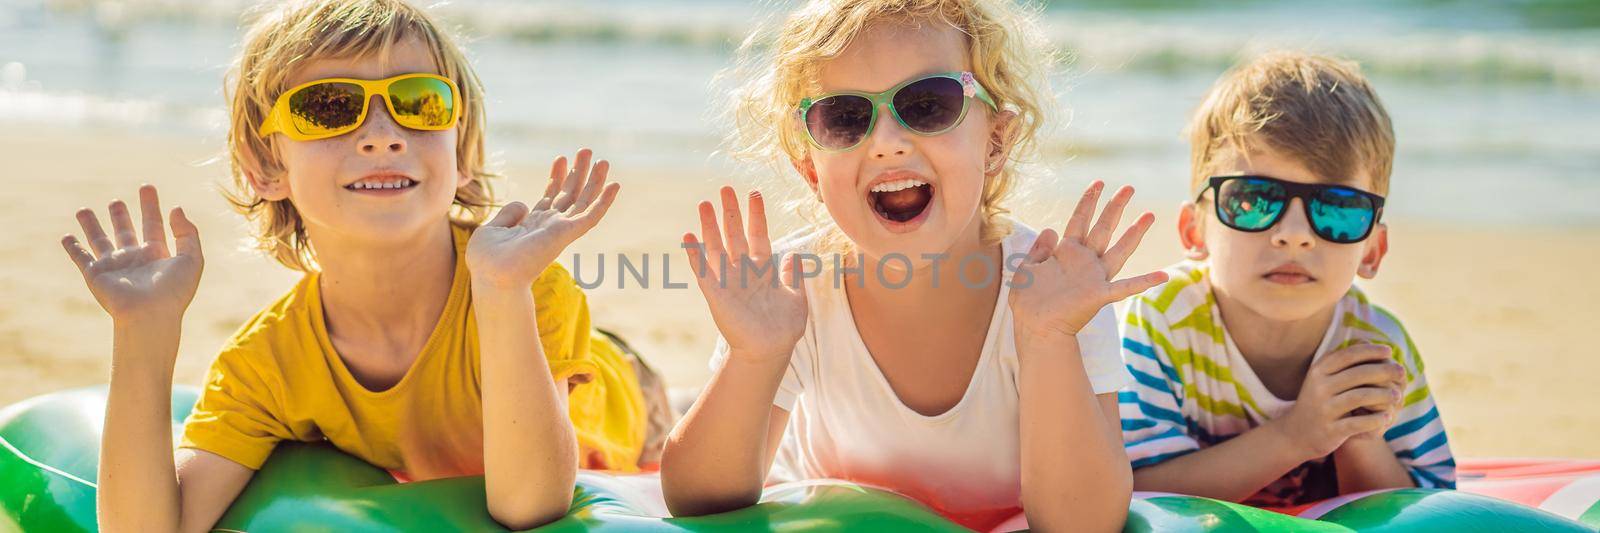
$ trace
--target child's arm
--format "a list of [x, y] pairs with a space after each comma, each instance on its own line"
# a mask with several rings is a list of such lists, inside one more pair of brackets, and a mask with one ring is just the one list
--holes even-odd
[[539, 336], [530, 286], [567, 246], [596, 225], [613, 202], [620, 186], [605, 183], [609, 164], [601, 160], [590, 173], [590, 151], [582, 150], [570, 175], [564, 157], [556, 160], [545, 195], [531, 209], [516, 201], [504, 207], [493, 220], [475, 230], [466, 253], [472, 281], [472, 299], [478, 330], [482, 368], [485, 478], [488, 510], [494, 519], [512, 530], [530, 529], [565, 516], [573, 494], [578, 457], [575, 433], [567, 416], [565, 383], [556, 383], [550, 375]]
[[1380, 489], [1416, 487], [1415, 483], [1382, 436], [1380, 431], [1351, 437], [1333, 453], [1340, 494]]
[[669, 437], [662, 459], [662, 484], [666, 502], [673, 515], [703, 515], [745, 507], [757, 502], [789, 413], [772, 405], [798, 340], [804, 335], [807, 313], [805, 296], [794, 261], [783, 261], [781, 268], [771, 252], [762, 196], [752, 192], [749, 202], [751, 220], [747, 234], [732, 187], [721, 189], [724, 231], [718, 231], [716, 214], [709, 201], [699, 205], [704, 248], [692, 233], [684, 236], [684, 244], [713, 317], [729, 348], [726, 361], [719, 367], [704, 392]]
[[1391, 414], [1383, 430], [1354, 435], [1334, 453], [1341, 493], [1388, 488], [1422, 487], [1427, 488], [1455, 488], [1454, 463], [1442, 421], [1431, 395], [1421, 360], [1412, 341], [1392, 316], [1384, 312], [1381, 316], [1391, 322], [1400, 330], [1394, 339], [1404, 341], [1395, 346], [1396, 357], [1405, 364], [1404, 394], [1383, 410]]
[[171, 419], [171, 386], [183, 315], [196, 292], [203, 265], [198, 230], [179, 208], [169, 213], [176, 253], [169, 251], [157, 190], [148, 184], [139, 189], [143, 240], [136, 234], [128, 206], [120, 200], [110, 204], [112, 235], [106, 234], [94, 212], [86, 208], [76, 213], [89, 249], [74, 236], [66, 235], [61, 242], [97, 301], [113, 318], [112, 372], [99, 459], [97, 505], [99, 526], [106, 531], [208, 531], [249, 479], [251, 470], [215, 455], [179, 450], [175, 464]]
[[1016, 275], [1010, 304], [1014, 314], [1019, 361], [1020, 417], [1023, 505], [1031, 528], [1047, 531], [1117, 531], [1125, 524], [1133, 481], [1122, 443], [1115, 395], [1095, 395], [1085, 371], [1076, 336], [1103, 307], [1166, 281], [1166, 273], [1156, 272], [1129, 279], [1112, 281], [1153, 221], [1153, 216], [1146, 212], [1111, 246], [1115, 226], [1133, 191], [1127, 186], [1118, 191], [1091, 229], [1091, 223], [1103, 184], [1095, 181], [1085, 193], [1060, 238], [1051, 230], [1042, 231]]
[[[1403, 369], [1389, 359], [1390, 350], [1384, 346], [1358, 345], [1331, 353], [1317, 360], [1309, 369], [1294, 407], [1285, 415], [1217, 445], [1135, 470], [1135, 487], [1139, 490], [1183, 493], [1231, 501], [1246, 499], [1302, 463], [1328, 455], [1345, 443], [1352, 435], [1383, 430], [1389, 416], [1384, 407], [1397, 393], [1393, 383], [1403, 379]], [[1352, 413], [1363, 407], [1371, 409], [1370, 413]]]
[[1126, 518], [1133, 482], [1118, 428], [1117, 400], [1114, 393], [1094, 395], [1081, 363], [1076, 339], [1066, 339], [1018, 341], [1023, 503], [1031, 528], [1041, 531], [1118, 531]]

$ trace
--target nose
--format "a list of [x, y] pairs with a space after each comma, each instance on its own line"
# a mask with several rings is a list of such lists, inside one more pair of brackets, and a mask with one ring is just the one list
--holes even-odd
[[394, 154], [404, 153], [406, 149], [405, 134], [402, 129], [393, 119], [381, 95], [375, 95], [371, 98], [377, 101], [369, 102], [367, 117], [356, 133], [358, 150], [365, 155]]
[[881, 104], [878, 114], [878, 119], [873, 132], [868, 141], [868, 153], [872, 158], [881, 160], [893, 157], [901, 157], [909, 154], [912, 148], [912, 143], [909, 137], [910, 133], [893, 117], [889, 104]]
[[1315, 246], [1316, 238], [1307, 216], [1304, 203], [1298, 198], [1293, 198], [1278, 222], [1272, 230], [1271, 238], [1274, 246], [1309, 249]]

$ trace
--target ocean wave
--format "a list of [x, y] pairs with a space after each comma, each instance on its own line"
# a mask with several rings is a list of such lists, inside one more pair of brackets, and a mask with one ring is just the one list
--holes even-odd
[[[1369, 71], [1426, 80], [1484, 82], [1546, 83], [1591, 88], [1600, 87], [1600, 31], [1589, 29], [1549, 29], [1453, 30], [1417, 27], [1367, 29], [1346, 19], [1314, 32], [1271, 24], [1248, 25], [1249, 13], [1241, 14], [1249, 31], [1234, 31], [1218, 25], [1214, 17], [1149, 16], [1134, 12], [1079, 12], [1053, 10], [1045, 12], [1043, 27], [1052, 43], [1075, 60], [1073, 67], [1159, 73], [1200, 71], [1219, 72], [1239, 59], [1277, 46], [1303, 48], [1355, 58]], [[462, 0], [431, 5], [432, 12], [474, 37], [530, 42], [614, 43], [732, 49], [774, 12], [772, 5], [721, 0], [540, 2], [505, 0]], [[114, 31], [152, 22], [181, 22], [236, 25], [256, 0], [39, 0], [49, 11], [87, 17]]]

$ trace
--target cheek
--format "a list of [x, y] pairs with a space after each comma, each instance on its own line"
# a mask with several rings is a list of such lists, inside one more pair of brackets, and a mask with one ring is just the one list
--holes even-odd
[[817, 178], [817, 188], [820, 195], [828, 202], [856, 195], [856, 184], [858, 171], [861, 167], [859, 157], [855, 155], [859, 150], [841, 153], [816, 152], [811, 155]]
[[455, 130], [447, 130], [436, 132], [418, 132], [412, 136], [412, 142], [418, 156], [426, 166], [452, 169], [456, 167], [457, 159], [457, 134]]
[[1229, 288], [1239, 286], [1253, 275], [1255, 269], [1254, 258], [1259, 257], [1260, 253], [1271, 245], [1264, 233], [1252, 233], [1240, 232], [1223, 227], [1215, 220], [1209, 220], [1205, 230], [1206, 246], [1208, 253], [1207, 261], [1211, 265], [1213, 273], [1220, 283]]
[[1330, 244], [1326, 243], [1323, 252], [1323, 260], [1331, 275], [1336, 276], [1340, 279], [1353, 278], [1361, 263], [1365, 252], [1365, 245], [1361, 243], [1353, 244]]
[[333, 139], [313, 141], [287, 141], [280, 150], [284, 170], [291, 180], [291, 187], [302, 188], [311, 183], [328, 180], [338, 169], [341, 156], [345, 149]]
[[960, 127], [941, 135], [916, 139], [923, 148], [922, 152], [927, 157], [934, 170], [945, 184], [945, 188], [952, 199], [970, 199], [975, 202], [981, 195], [983, 186], [987, 178], [984, 169], [989, 139], [987, 121], [980, 117], [969, 114]]

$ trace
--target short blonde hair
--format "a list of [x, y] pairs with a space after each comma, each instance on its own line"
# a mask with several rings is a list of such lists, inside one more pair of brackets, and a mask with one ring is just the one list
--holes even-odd
[[485, 220], [496, 199], [489, 180], [497, 176], [485, 169], [483, 90], [464, 54], [447, 33], [423, 11], [399, 0], [295, 0], [261, 12], [246, 33], [244, 45], [224, 84], [230, 112], [228, 143], [232, 180], [222, 188], [225, 198], [251, 223], [255, 248], [293, 270], [308, 271], [319, 269], [301, 217], [289, 200], [268, 201], [258, 196], [248, 180], [247, 172], [263, 179], [276, 179], [284, 170], [278, 149], [279, 135], [264, 139], [256, 133], [297, 67], [316, 59], [364, 57], [382, 53], [408, 39], [418, 39], [431, 50], [440, 75], [456, 81], [464, 108], [457, 126], [458, 171], [472, 180], [457, 190], [449, 217], [453, 224], [474, 228]]
[[[819, 91], [817, 79], [823, 63], [840, 55], [864, 29], [873, 23], [888, 20], [927, 21], [946, 24], [967, 35], [969, 56], [975, 79], [989, 92], [999, 109], [1016, 113], [1005, 135], [1010, 144], [1007, 164], [985, 182], [980, 207], [984, 242], [997, 242], [1012, 230], [1003, 217], [1008, 212], [1002, 204], [1014, 188], [1018, 161], [1025, 161], [1036, 149], [1037, 135], [1055, 99], [1048, 89], [1048, 70], [1057, 58], [1034, 25], [1035, 9], [1010, 0], [812, 0], [771, 28], [757, 29], [740, 47], [740, 65], [734, 73], [742, 80], [731, 111], [735, 129], [729, 140], [733, 153], [747, 159], [770, 162], [804, 160], [810, 148], [796, 114], [798, 101]], [[798, 202], [799, 211], [815, 225], [826, 227], [822, 249], [840, 249], [847, 242], [813, 198]], [[767, 35], [775, 36], [769, 43], [762, 38]]]
[[1324, 179], [1350, 178], [1360, 170], [1368, 171], [1375, 194], [1387, 195], [1395, 148], [1395, 138], [1389, 116], [1356, 62], [1298, 52], [1271, 52], [1232, 69], [1219, 79], [1195, 113], [1188, 128], [1191, 151], [1191, 192], [1198, 195], [1226, 149], [1234, 149], [1247, 157], [1256, 142], [1293, 159]]

